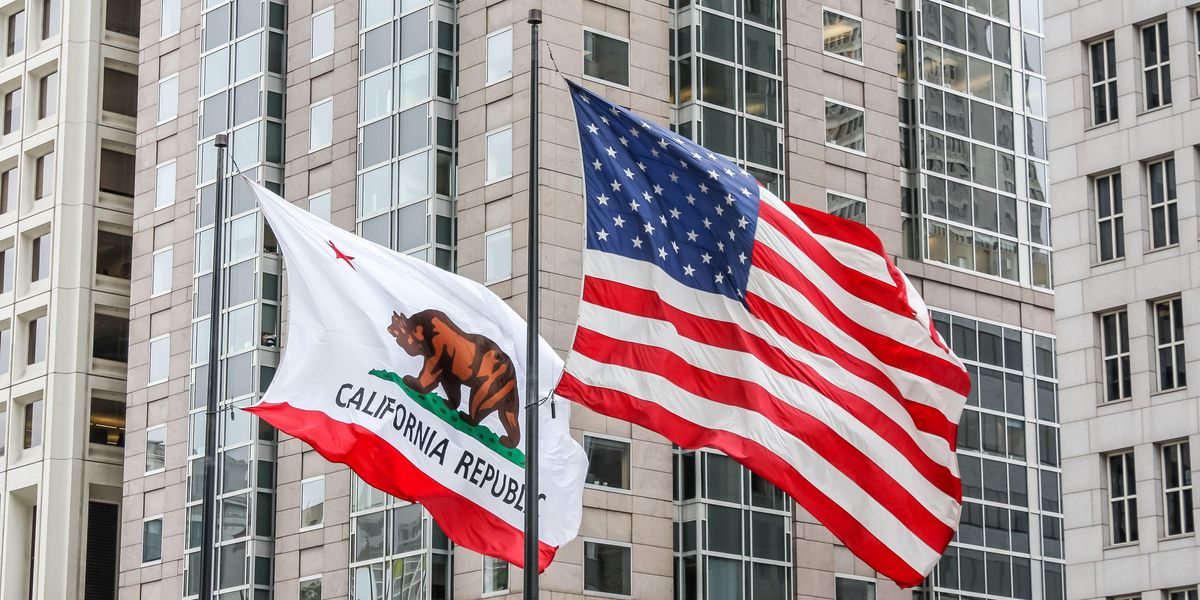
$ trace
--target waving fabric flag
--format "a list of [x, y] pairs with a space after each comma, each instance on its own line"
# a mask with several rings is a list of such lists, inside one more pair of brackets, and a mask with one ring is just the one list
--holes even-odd
[[[524, 435], [526, 324], [508, 305], [484, 286], [355, 236], [293, 206], [257, 184], [251, 184], [284, 254], [288, 278], [288, 338], [282, 363], [262, 402], [249, 409], [281, 430], [304, 441], [329, 460], [347, 464], [367, 483], [399, 498], [423, 504], [451, 540], [464, 547], [523, 566], [523, 509], [531, 499], [524, 496]], [[587, 458], [569, 433], [569, 403], [559, 401], [553, 409], [540, 410], [540, 569], [548, 566], [557, 548], [577, 536]], [[540, 396], [547, 397], [563, 363], [543, 339], [539, 357]]]
[[964, 368], [939, 337], [916, 290], [887, 257], [878, 238], [857, 224], [781, 201], [735, 164], [582, 88], [571, 85], [583, 155], [587, 218], [583, 294], [577, 334], [558, 393], [597, 411], [655, 430], [682, 447], [719, 449], [786, 491], [866, 563], [903, 586], [919, 585], [953, 537], [962, 504], [955, 452], [956, 428], [970, 383]]

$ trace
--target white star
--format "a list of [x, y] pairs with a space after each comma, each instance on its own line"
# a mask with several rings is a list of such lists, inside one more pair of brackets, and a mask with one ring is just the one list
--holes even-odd
[[667, 258], [667, 254], [665, 248], [661, 247], [660, 247], [658, 252], [660, 259], [660, 260], [664, 260]]
[[717, 157], [716, 157], [714, 153], [708, 151], [707, 156], [710, 160], [716, 160]]
[[663, 189], [660, 185], [656, 184], [653, 186], [653, 190], [655, 194], [660, 196], [662, 195]]
[[635, 127], [631, 127], [629, 130], [632, 136], [636, 138], [639, 137], [640, 133]]
[[602, 116], [601, 117], [601, 121], [606, 125], [610, 124], [609, 123], [608, 119], [606, 117]]
[[719, 173], [714, 169], [708, 171], [708, 176], [709, 174], [710, 178], [715, 180], [719, 179]]
[[689, 167], [686, 161], [682, 160], [679, 161], [682, 168], [686, 169], [690, 168]]
[[681, 212], [675, 208], [671, 208], [669, 212], [670, 212], [671, 217], [675, 219], [679, 219], [681, 214]]
[[684, 272], [685, 276], [689, 276], [689, 277], [693, 276], [695, 270], [690, 264], [684, 266]]
[[721, 252], [723, 252], [725, 247], [723, 242], [718, 242], [717, 245], [718, 250]]
[[633, 244], [635, 248], [641, 248], [643, 243], [640, 237], [635, 237], [632, 241]]
[[612, 114], [616, 115], [620, 114], [616, 106], [614, 105], [615, 106], [610, 106], [609, 110]]
[[723, 283], [724, 279], [724, 275], [718, 272], [715, 276], [715, 283], [719, 284]]
[[640, 206], [636, 201], [636, 199], [630, 202], [630, 207], [632, 211], [636, 212]]
[[602, 166], [602, 162], [597, 159], [592, 163], [595, 170], [601, 170]]
[[607, 154], [611, 157], [615, 158], [617, 154], [616, 150], [610, 146], [606, 148], [606, 150]]
[[658, 143], [659, 146], [664, 149], [668, 148], [669, 144], [665, 140], [665, 139], [660, 138], [659, 142]]
[[709, 264], [711, 260], [712, 256], [707, 253], [705, 253], [701, 255], [702, 260], [704, 264]]
[[632, 171], [629, 169], [624, 169], [624, 173], [629, 179], [633, 179], [634, 175]]
[[727, 168], [724, 169], [725, 174], [729, 176], [733, 176], [735, 172], [731, 169]]
[[593, 124], [595, 123], [590, 123], [587, 127], [588, 131], [592, 134], [598, 134], [598, 127]]
[[700, 183], [698, 187], [701, 192], [707, 194], [708, 190], [708, 186], [704, 183]]
[[751, 194], [751, 193], [747, 188], [743, 187], [741, 190], [742, 194], [750, 198]]
[[620, 191], [622, 186], [618, 181], [614, 179], [611, 183], [610, 186], [612, 187], [613, 191]]
[[640, 125], [645, 129], [650, 129], [651, 125], [644, 120], [640, 122]]
[[705, 229], [710, 229], [711, 224], [711, 220], [706, 217], [707, 218], [704, 218], [702, 222], [704, 225]]
[[748, 220], [744, 217], [746, 216], [742, 216], [737, 222], [739, 226], [743, 229], [747, 228], [748, 222]]
[[642, 172], [645, 172], [647, 168], [645, 164], [640, 161], [636, 164]]
[[613, 218], [615, 227], [619, 227], [623, 228], [624, 222], [625, 222], [622, 216], [618, 215]]
[[693, 195], [689, 194], [685, 197], [689, 205], [694, 205], [695, 203], [695, 199]]
[[747, 258], [744, 253], [739, 253], [738, 257], [741, 263], [743, 264], [746, 262]]
[[731, 240], [732, 241], [736, 240], [735, 232], [731, 229], [728, 233], [728, 234]]
[[585, 104], [590, 104], [590, 101], [586, 95], [581, 94], [576, 97]]
[[669, 177], [672, 183], [677, 183], [679, 178], [677, 174], [674, 172], [669, 173]]
[[652, 202], [653, 198], [649, 192], [643, 192], [643, 196], [646, 201], [648, 202]]
[[702, 160], [702, 156], [698, 153], [693, 151], [691, 155], [694, 159], [698, 160]]
[[618, 141], [620, 142], [622, 146], [627, 148], [629, 143], [627, 139], [623, 136], [621, 136]]
[[679, 248], [678, 244], [674, 241], [672, 241], [671, 244], [673, 250], [677, 255], [679, 251]]
[[659, 156], [659, 152], [657, 149], [651, 148], [651, 152], [653, 157], [657, 158]]
[[608, 198], [605, 194], [601, 194], [601, 195], [596, 197], [596, 199], [599, 205], [607, 205]]
[[718, 216], [723, 216], [724, 209], [719, 205], [715, 205], [714, 208]]
[[659, 217], [661, 223], [665, 226], [667, 225], [667, 221], [665, 216], [660, 214]]
[[749, 176], [750, 175], [748, 171], [746, 169], [742, 168], [740, 170], [741, 175], [745, 176]]
[[596, 232], [596, 234], [597, 238], [601, 241], [606, 241], [609, 234], [606, 230], [601, 230]]
[[736, 199], [731, 195], [733, 194], [728, 194], [725, 198], [726, 202], [729, 206], [734, 204]]
[[693, 242], [697, 241], [698, 237], [698, 235], [693, 229], [686, 234], [688, 238], [689, 241]]

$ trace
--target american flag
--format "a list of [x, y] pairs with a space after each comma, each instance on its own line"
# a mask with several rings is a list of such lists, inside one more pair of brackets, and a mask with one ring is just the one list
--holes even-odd
[[570, 85], [581, 139], [587, 215], [583, 294], [577, 332], [558, 393], [596, 411], [647, 427], [685, 448], [712, 447], [727, 454], [787, 492], [871, 567], [905, 587], [920, 584], [954, 535], [961, 506], [961, 489], [955, 454], [956, 428], [970, 383], [965, 370], [931, 325], [928, 311], [911, 283], [889, 260], [878, 238], [862, 225], [781, 201], [735, 163], [574, 84]]

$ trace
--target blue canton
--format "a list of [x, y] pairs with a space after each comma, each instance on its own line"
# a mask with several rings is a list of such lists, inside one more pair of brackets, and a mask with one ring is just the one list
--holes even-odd
[[760, 202], [758, 181], [732, 161], [607, 101], [587, 89], [570, 83], [581, 140], [587, 214], [587, 248], [653, 263], [681, 283], [703, 291], [719, 293], [739, 301], [743, 300], [748, 278]]

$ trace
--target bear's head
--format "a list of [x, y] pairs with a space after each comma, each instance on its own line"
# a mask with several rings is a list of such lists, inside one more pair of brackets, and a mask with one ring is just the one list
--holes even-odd
[[393, 312], [391, 323], [386, 329], [396, 340], [397, 344], [412, 356], [418, 356], [426, 354], [427, 347], [425, 325], [421, 323], [417, 323], [407, 316]]

